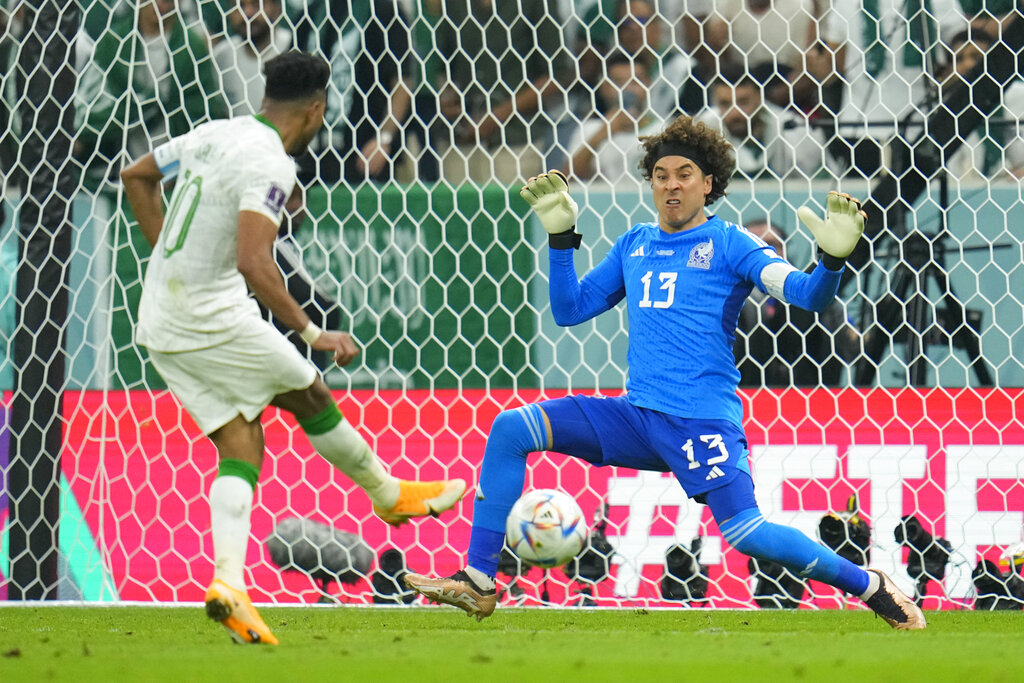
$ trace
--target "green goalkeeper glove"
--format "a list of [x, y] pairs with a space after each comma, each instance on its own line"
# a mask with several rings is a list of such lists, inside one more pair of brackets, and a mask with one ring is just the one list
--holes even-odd
[[531, 178], [520, 191], [520, 195], [530, 206], [536, 214], [546, 232], [553, 236], [568, 233], [574, 229], [578, 216], [578, 204], [569, 196], [567, 181], [564, 175], [555, 169]]
[[811, 231], [818, 245], [824, 253], [836, 259], [843, 260], [853, 251], [863, 232], [866, 215], [860, 208], [860, 202], [846, 194], [830, 191], [826, 201], [826, 215], [824, 221], [813, 210], [806, 206], [798, 209], [797, 214], [799, 218]]

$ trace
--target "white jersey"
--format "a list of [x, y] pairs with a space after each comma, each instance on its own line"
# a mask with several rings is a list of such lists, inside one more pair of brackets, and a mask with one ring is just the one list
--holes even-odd
[[166, 211], [163, 227], [150, 259], [142, 293], [136, 337], [139, 344], [165, 353], [212, 347], [233, 339], [240, 319], [260, 315], [257, 304], [248, 294], [246, 283], [237, 266], [238, 213], [243, 210], [261, 213], [277, 224], [296, 181], [295, 163], [286, 153], [278, 132], [265, 120], [255, 117], [245, 117], [209, 122], [154, 149], [154, 159], [166, 178], [177, 175], [177, 182]]

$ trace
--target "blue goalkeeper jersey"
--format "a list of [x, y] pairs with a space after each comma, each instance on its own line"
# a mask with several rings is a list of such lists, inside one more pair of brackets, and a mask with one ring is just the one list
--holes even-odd
[[[618, 239], [606, 257], [580, 280], [576, 277], [572, 249], [548, 249], [551, 266], [550, 293], [553, 314], [559, 325], [574, 325], [594, 317], [627, 299], [629, 336], [627, 395], [631, 404], [687, 418], [726, 419], [742, 426], [742, 404], [736, 392], [740, 376], [732, 352], [740, 309], [754, 286], [766, 289], [761, 280], [762, 269], [773, 262], [788, 265], [769, 245], [742, 227], [712, 216], [701, 226], [669, 235], [653, 223], [636, 224]], [[811, 275], [792, 270], [785, 279], [785, 300], [818, 311], [834, 298], [842, 271], [830, 271], [820, 264]]]

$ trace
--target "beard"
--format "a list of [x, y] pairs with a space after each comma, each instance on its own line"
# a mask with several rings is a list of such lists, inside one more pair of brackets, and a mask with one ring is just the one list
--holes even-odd
[[309, 146], [315, 137], [319, 128], [311, 133], [296, 140], [290, 148], [286, 150], [289, 155], [295, 157], [301, 156], [303, 154], [308, 150]]
[[298, 157], [305, 153], [308, 149], [311, 140], [306, 140], [302, 141], [298, 141], [290, 147], [287, 151], [288, 154], [293, 157]]

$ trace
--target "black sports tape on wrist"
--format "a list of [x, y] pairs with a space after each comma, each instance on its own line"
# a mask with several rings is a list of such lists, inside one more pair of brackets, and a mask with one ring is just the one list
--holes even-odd
[[549, 247], [556, 249], [578, 249], [581, 243], [582, 235], [575, 232], [575, 225], [568, 230], [560, 233], [549, 234]]
[[826, 268], [832, 271], [839, 271], [843, 269], [845, 265], [846, 259], [835, 257], [822, 251], [822, 257], [821, 262]]

